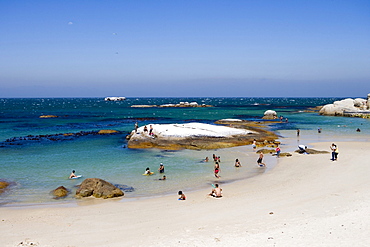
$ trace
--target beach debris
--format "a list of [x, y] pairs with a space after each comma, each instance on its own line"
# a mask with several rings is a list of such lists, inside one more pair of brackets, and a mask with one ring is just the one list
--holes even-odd
[[271, 212], [269, 214], [271, 215], [275, 213]]
[[94, 196], [94, 197], [98, 198], [102, 198], [104, 199], [117, 197], [124, 196], [124, 192], [112, 184], [104, 180], [97, 178], [88, 178], [83, 181], [79, 187], [76, 192], [76, 196], [77, 198]]
[[54, 199], [58, 199], [66, 197], [69, 193], [69, 190], [64, 187], [65, 186], [59, 186], [59, 187], [52, 191], [51, 192], [51, 193], [54, 197]]

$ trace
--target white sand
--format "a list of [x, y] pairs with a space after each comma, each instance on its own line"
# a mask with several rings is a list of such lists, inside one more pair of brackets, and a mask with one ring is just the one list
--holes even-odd
[[[280, 158], [280, 162], [272, 171], [250, 179], [222, 186], [225, 197], [218, 199], [205, 196], [210, 191], [198, 191], [186, 194], [187, 201], [177, 201], [177, 195], [125, 202], [117, 200], [96, 200], [94, 205], [71, 207], [25, 208], [0, 208], [0, 246], [16, 246], [26, 239], [41, 246], [202, 246], [370, 246], [369, 234], [370, 230], [370, 165], [368, 152], [370, 143], [337, 143], [340, 151], [338, 162], [331, 162], [329, 154], [305, 155], [294, 154], [291, 158]], [[329, 150], [330, 143], [319, 143], [312, 145], [319, 150]]]

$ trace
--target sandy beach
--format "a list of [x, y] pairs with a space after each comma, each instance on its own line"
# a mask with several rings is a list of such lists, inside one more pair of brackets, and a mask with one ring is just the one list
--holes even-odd
[[[178, 201], [176, 194], [168, 196], [122, 202], [118, 200], [95, 200], [95, 204], [86, 203], [78, 206], [26, 207], [0, 207], [0, 246], [57, 246], [274, 246], [369, 246], [370, 218], [368, 213], [370, 209], [370, 181], [368, 177], [370, 170], [367, 152], [370, 148], [370, 142], [337, 142], [340, 152], [338, 161], [330, 161], [330, 154], [303, 155], [294, 153], [292, 157], [280, 158], [278, 165], [269, 172], [243, 181], [222, 185], [224, 197], [218, 199], [207, 196], [210, 190], [204, 190], [186, 193], [187, 201]], [[309, 144], [317, 150], [329, 150], [330, 142]]]

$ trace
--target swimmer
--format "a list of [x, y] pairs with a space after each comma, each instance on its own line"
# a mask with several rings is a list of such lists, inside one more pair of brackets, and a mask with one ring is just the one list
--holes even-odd
[[166, 176], [164, 175], [163, 177], [158, 180], [166, 180]]
[[151, 174], [150, 168], [148, 167], [147, 167], [145, 172], [143, 173], [149, 175]]
[[75, 170], [73, 170], [69, 177], [69, 178], [73, 178], [77, 177], [75, 174]]

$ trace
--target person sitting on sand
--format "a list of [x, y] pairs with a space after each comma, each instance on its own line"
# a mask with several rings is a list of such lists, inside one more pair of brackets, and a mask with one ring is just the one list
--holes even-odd
[[178, 193], [179, 197], [178, 200], [186, 200], [186, 198], [185, 193], [184, 195], [182, 191], [179, 191]]
[[241, 167], [242, 166], [239, 160], [237, 158], [235, 162], [235, 167]]
[[75, 170], [73, 170], [69, 177], [70, 179], [73, 178], [77, 177], [75, 174]]
[[300, 153], [306, 153], [307, 146], [301, 144], [301, 145], [298, 146]]
[[263, 160], [264, 155], [262, 154], [264, 153], [260, 152], [259, 157], [257, 161], [258, 166], [263, 167], [267, 166], [266, 165], [266, 164], [262, 162]]
[[214, 187], [209, 195], [214, 197], [218, 198], [222, 197], [222, 190], [217, 183], [216, 185], [215, 183], [215, 189]]

